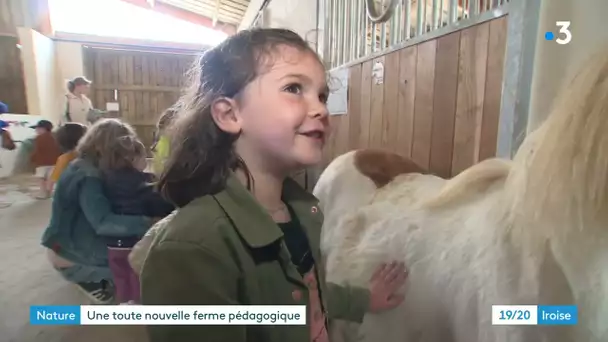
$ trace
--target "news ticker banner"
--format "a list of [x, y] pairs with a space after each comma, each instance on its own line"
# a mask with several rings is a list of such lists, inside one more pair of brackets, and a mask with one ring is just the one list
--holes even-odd
[[572, 305], [557, 306], [543, 305], [492, 305], [492, 325], [576, 325], [578, 322], [578, 311], [576, 306]]
[[[35, 325], [306, 325], [306, 306], [216, 306], [124, 305], [108, 305], [100, 306], [90, 305], [86, 306], [30, 306], [30, 324]], [[578, 323], [578, 311], [576, 306], [515, 305], [492, 305], [492, 325], [574, 325]]]
[[87, 305], [83, 306], [30, 306], [30, 325], [37, 325], [306, 325], [306, 305], [288, 306], [199, 306], [143, 305]]

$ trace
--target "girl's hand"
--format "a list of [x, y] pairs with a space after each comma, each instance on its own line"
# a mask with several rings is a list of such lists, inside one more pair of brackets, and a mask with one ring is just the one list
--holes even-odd
[[392, 262], [391, 264], [384, 264], [379, 266], [374, 273], [371, 279], [370, 290], [370, 299], [369, 312], [376, 313], [392, 309], [399, 305], [403, 300], [405, 296], [394, 293], [404, 284], [407, 277], [407, 272], [403, 263]]

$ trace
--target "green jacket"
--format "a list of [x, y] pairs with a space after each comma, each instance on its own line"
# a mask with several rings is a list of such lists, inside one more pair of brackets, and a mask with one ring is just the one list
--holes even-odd
[[[166, 227], [155, 239], [144, 263], [141, 276], [142, 303], [147, 305], [308, 305], [308, 291], [299, 272], [291, 262], [289, 253], [282, 240], [283, 233], [268, 214], [257, 203], [248, 190], [232, 175], [229, 179], [225, 190], [215, 195], [204, 196], [193, 201], [167, 218]], [[342, 319], [361, 322], [368, 308], [369, 290], [360, 288], [346, 288], [326, 283], [320, 255], [320, 236], [323, 217], [317, 206], [317, 199], [305, 191], [293, 179], [287, 179], [284, 184], [283, 198], [293, 209], [307, 234], [319, 276], [322, 303], [329, 319]], [[189, 341], [230, 342], [310, 342], [309, 326], [284, 325], [218, 326], [203, 325], [193, 326], [165, 326], [148, 327], [150, 342]], [[303, 296], [294, 299], [293, 290], [299, 290]]]

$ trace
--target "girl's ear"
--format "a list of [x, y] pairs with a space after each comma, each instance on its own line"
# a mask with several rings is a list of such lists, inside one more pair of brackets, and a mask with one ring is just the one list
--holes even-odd
[[234, 134], [238, 134], [241, 130], [241, 121], [237, 113], [238, 106], [235, 100], [230, 98], [222, 97], [214, 101], [211, 106], [211, 114], [213, 119], [220, 129], [226, 132]]

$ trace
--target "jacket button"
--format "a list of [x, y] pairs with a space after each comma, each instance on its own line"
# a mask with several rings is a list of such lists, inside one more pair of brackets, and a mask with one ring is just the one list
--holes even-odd
[[292, 290], [292, 297], [294, 300], [299, 302], [302, 298], [302, 291], [298, 290], [294, 290], [293, 292]]

